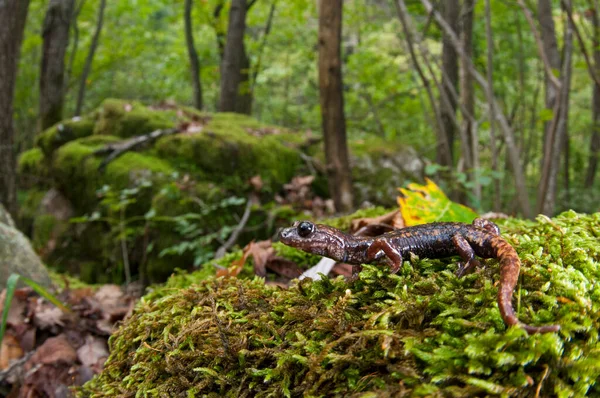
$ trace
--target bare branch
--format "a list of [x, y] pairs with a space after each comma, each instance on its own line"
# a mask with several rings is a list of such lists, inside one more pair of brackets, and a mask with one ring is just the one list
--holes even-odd
[[531, 13], [528, 7], [524, 4], [523, 0], [517, 0], [517, 2], [522, 9], [525, 16], [530, 26], [535, 39], [539, 54], [545, 69], [547, 75], [552, 84], [556, 89], [558, 91], [560, 91], [561, 83], [555, 75], [546, 54], [538, 31], [536, 27], [535, 22]]
[[515, 142], [514, 134], [505, 116], [498, 105], [495, 98], [492, 94], [484, 77], [478, 72], [470, 58], [466, 56], [463, 48], [458, 38], [451, 28], [434, 8], [429, 0], [420, 0], [427, 12], [432, 13], [436, 21], [448, 36], [452, 44], [461, 58], [463, 59], [471, 74], [480, 86], [485, 91], [488, 103], [493, 103], [497, 111], [496, 118], [503, 133], [507, 148], [507, 152], [515, 179], [517, 195], [521, 210], [524, 216], [528, 218], [531, 216], [531, 211], [526, 183], [520, 159], [519, 150]]

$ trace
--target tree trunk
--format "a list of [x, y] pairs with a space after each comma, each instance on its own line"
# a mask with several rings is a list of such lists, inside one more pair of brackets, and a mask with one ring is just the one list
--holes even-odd
[[[481, 187], [478, 176], [479, 170], [479, 160], [478, 139], [472, 117], [475, 113], [473, 79], [463, 59], [459, 57], [460, 96], [460, 100], [466, 115], [463, 115], [462, 128], [467, 139], [466, 146], [468, 150], [472, 165], [471, 178], [473, 182], [473, 194], [479, 200], [481, 200]], [[473, 24], [475, 0], [465, 0], [461, 28], [460, 30], [462, 43], [466, 58], [471, 59], [473, 55]]]
[[79, 40], [79, 31], [77, 23], [78, 18], [82, 8], [86, 0], [79, 0], [79, 4], [77, 2], [75, 8], [72, 14], [71, 23], [72, 34], [73, 40], [66, 71], [64, 88], [66, 96], [67, 91], [68, 93], [69, 82], [72, 75], [72, 71], [75, 59], [75, 56], [78, 50]]
[[91, 70], [94, 55], [97, 48], [102, 30], [103, 24], [104, 13], [106, 5], [106, 0], [101, 0], [99, 7], [96, 28], [85, 63], [83, 71], [81, 76], [75, 112], [75, 116], [79, 116], [81, 113], [85, 96], [85, 89], [88, 77]]
[[402, 25], [405, 39], [412, 62], [417, 73], [426, 91], [435, 121], [436, 132], [438, 143], [438, 147], [441, 146], [443, 153], [450, 153], [450, 147], [445, 133], [444, 132], [444, 124], [438, 107], [436, 103], [431, 85], [421, 66], [419, 59], [416, 54], [414, 43], [415, 42], [413, 29], [409, 24], [407, 8], [403, 0], [399, 0], [395, 3], [398, 16]]
[[[494, 46], [491, 25], [491, 7], [490, 0], [485, 0], [485, 7], [486, 32], [487, 50], [487, 61], [486, 74], [489, 92], [488, 96], [493, 96], [493, 50]], [[490, 138], [491, 160], [492, 171], [496, 173], [498, 170], [498, 163], [499, 154], [496, 146], [497, 142], [496, 135], [496, 112], [494, 104], [494, 101], [489, 103], [490, 123]], [[498, 178], [494, 178], [493, 184], [494, 188], [493, 199], [493, 211], [500, 211], [501, 206], [500, 187], [500, 181]]]
[[[564, 46], [563, 50], [564, 56], [561, 73], [561, 90], [551, 99], [559, 102], [554, 104], [555, 113], [552, 120], [547, 126], [544, 139], [544, 150], [541, 170], [542, 174], [538, 194], [538, 212], [547, 215], [553, 215], [556, 201], [557, 179], [561, 155], [565, 147], [568, 127], [569, 93], [570, 86], [573, 43], [572, 24], [568, 20], [564, 35]], [[542, 24], [542, 39], [546, 45], [546, 40], [556, 43], [556, 37], [546, 38], [543, 34], [550, 34], [550, 30]], [[552, 63], [553, 54], [549, 53], [550, 48], [546, 46], [547, 55]], [[547, 101], [549, 88], [547, 82]], [[540, 13], [540, 22], [543, 17]]]
[[[453, 147], [456, 130], [452, 120], [456, 113], [456, 109], [457, 105], [449, 92], [448, 84], [457, 89], [458, 85], [458, 58], [456, 52], [447, 34], [443, 33], [442, 66], [444, 72], [442, 76], [442, 90], [446, 91], [445, 98], [440, 98], [440, 111], [446, 137], [450, 153], [438, 142], [436, 159], [437, 163], [453, 168]], [[459, 21], [460, 5], [458, 0], [447, 0], [442, 3], [444, 19], [457, 36], [459, 33]]]
[[236, 103], [238, 99], [245, 53], [244, 42], [246, 11], [246, 0], [232, 0], [229, 18], [229, 24], [227, 33], [227, 37], [221, 69], [220, 101], [219, 112], [234, 112], [237, 110]]
[[14, 142], [13, 107], [14, 92], [20, 51], [29, 4], [29, 0], [1, 0], [0, 5], [0, 139], [0, 201], [16, 220], [18, 210], [16, 192], [16, 155]]
[[341, 48], [342, 16], [342, 0], [320, 1], [319, 12], [319, 78], [320, 98], [323, 132], [324, 137], [329, 189], [337, 211], [347, 212], [351, 210], [353, 206], [352, 188], [346, 134], [343, 94]]
[[42, 32], [43, 42], [43, 51], [41, 64], [40, 85], [40, 127], [43, 131], [63, 119], [64, 91], [65, 63], [65, 56], [68, 45], [70, 25], [72, 18], [74, 0], [50, 0], [46, 13]]
[[[598, 154], [600, 150], [600, 86], [596, 83], [593, 88], [592, 101], [592, 119], [593, 121], [590, 145], [590, 155], [584, 183], [584, 187], [588, 189], [592, 187], [594, 182], [598, 163]], [[600, 76], [600, 18], [599, 14], [600, 10], [593, 8], [591, 15], [593, 27], [593, 49], [594, 67], [596, 76]]]
[[242, 52], [240, 76], [240, 81], [238, 87], [238, 95], [236, 101], [235, 112], [238, 113], [250, 115], [252, 108], [252, 97], [250, 77], [251, 77], [251, 65], [250, 60], [246, 51], [245, 44], [242, 47]]
[[195, 48], [193, 34], [191, 13], [192, 7], [192, 0], [185, 0], [184, 10], [184, 14], [185, 36], [188, 53], [190, 60], [190, 64], [192, 79], [193, 93], [194, 105], [197, 109], [201, 110], [203, 106], [202, 99], [202, 89], [200, 75], [200, 66], [197, 52]]

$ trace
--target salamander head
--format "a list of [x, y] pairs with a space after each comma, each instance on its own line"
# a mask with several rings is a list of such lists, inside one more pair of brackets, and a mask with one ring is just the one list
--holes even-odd
[[338, 261], [343, 261], [346, 257], [346, 245], [351, 237], [337, 229], [325, 225], [317, 224], [307, 221], [297, 221], [291, 227], [283, 229], [280, 234], [280, 241], [289, 246], [294, 247], [307, 252], [328, 257]]

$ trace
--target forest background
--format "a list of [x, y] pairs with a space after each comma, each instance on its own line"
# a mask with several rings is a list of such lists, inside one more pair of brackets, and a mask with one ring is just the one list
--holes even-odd
[[[499, 1], [449, 0], [433, 5], [428, 1], [348, 1], [343, 2], [343, 26], [340, 47], [343, 76], [343, 123], [324, 133], [345, 140], [346, 128], [349, 139], [367, 139], [376, 136], [413, 146], [429, 163], [427, 174], [438, 176], [453, 198], [479, 209], [501, 210], [530, 217], [537, 213], [553, 214], [568, 208], [589, 212], [597, 210], [598, 186], [595, 182], [600, 135], [597, 126], [600, 110], [600, 35], [598, 1]], [[319, 19], [319, 2], [299, 0], [293, 1], [141, 1], [113, 2], [82, 0], [4, 1], [20, 19], [4, 13], [9, 43], [18, 44], [19, 19], [24, 30], [19, 59], [12, 108], [6, 106], [10, 96], [4, 96], [2, 109], [14, 109], [14, 132], [9, 134], [7, 126], [1, 129], [2, 151], [10, 151], [13, 161], [3, 164], [3, 179], [14, 164], [15, 154], [32, 147], [37, 133], [60, 120], [94, 109], [106, 98], [137, 99], [149, 104], [167, 101], [193, 105], [207, 111], [232, 111], [250, 114], [262, 122], [300, 130], [321, 131], [323, 116], [332, 103], [320, 104], [318, 56], [328, 22]], [[341, 15], [342, 2], [326, 2], [324, 8]], [[10, 83], [9, 60], [0, 66], [3, 79]], [[320, 55], [334, 60], [336, 45], [328, 54]], [[237, 90], [226, 85], [240, 79]], [[228, 94], [241, 97], [236, 106]], [[11, 125], [2, 112], [3, 126]]]

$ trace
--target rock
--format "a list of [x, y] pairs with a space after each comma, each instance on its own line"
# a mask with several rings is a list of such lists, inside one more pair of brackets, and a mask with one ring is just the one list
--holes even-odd
[[27, 237], [18, 230], [4, 223], [0, 223], [0, 289], [3, 289], [9, 276], [13, 273], [15, 273], [33, 280], [44, 287], [51, 287], [51, 282], [50, 277], [47, 270], [33, 249]]
[[14, 228], [15, 224], [11, 216], [1, 203], [0, 204], [0, 224], [4, 224], [10, 227]]

